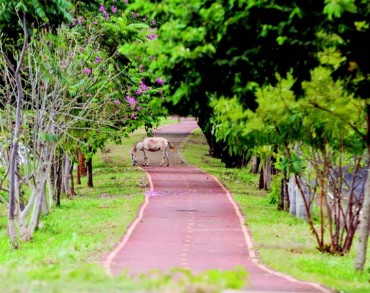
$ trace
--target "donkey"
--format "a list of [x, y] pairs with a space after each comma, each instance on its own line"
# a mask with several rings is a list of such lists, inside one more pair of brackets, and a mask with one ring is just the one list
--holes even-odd
[[167, 139], [160, 137], [148, 137], [134, 144], [131, 150], [130, 155], [132, 160], [132, 164], [133, 166], [137, 165], [137, 162], [136, 155], [138, 151], [142, 151], [144, 155], [144, 166], [149, 166], [149, 160], [147, 151], [152, 152], [162, 151], [163, 155], [162, 162], [161, 160], [160, 166], [164, 166], [163, 165], [167, 160], [167, 165], [165, 166], [169, 166], [169, 164], [168, 149], [173, 150], [175, 150], [175, 146], [172, 145]]

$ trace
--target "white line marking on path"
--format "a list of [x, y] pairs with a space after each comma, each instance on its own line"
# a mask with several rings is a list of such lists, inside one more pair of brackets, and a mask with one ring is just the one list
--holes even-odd
[[314, 287], [323, 292], [331, 293], [334, 292], [323, 287], [319, 284], [308, 282], [298, 280], [292, 277], [279, 272], [274, 271], [259, 263], [259, 258], [256, 254], [253, 247], [253, 243], [250, 236], [248, 231], [244, 223], [245, 217], [241, 213], [239, 207], [233, 198], [230, 192], [215, 176], [202, 171], [203, 172], [211, 176], [220, 186], [223, 189], [232, 205], [233, 205], [235, 211], [239, 219], [244, 236], [249, 251], [250, 259], [259, 267], [267, 272], [284, 278], [290, 281], [296, 282], [298, 283], [309, 284]]
[[[130, 237], [137, 225], [141, 220], [143, 216], [144, 212], [145, 209], [149, 202], [149, 196], [145, 195], [145, 197], [144, 202], [140, 208], [139, 213], [137, 217], [133, 223], [129, 226], [129, 228], [122, 239], [120, 240], [114, 250], [111, 251], [107, 257], [103, 265], [105, 271], [111, 276], [113, 276], [111, 270], [111, 265], [114, 259], [118, 253], [125, 245], [128, 241]], [[140, 167], [138, 167], [142, 170], [143, 170], [146, 175], [149, 182], [150, 190], [148, 191], [153, 191], [153, 185], [151, 177], [147, 172]]]

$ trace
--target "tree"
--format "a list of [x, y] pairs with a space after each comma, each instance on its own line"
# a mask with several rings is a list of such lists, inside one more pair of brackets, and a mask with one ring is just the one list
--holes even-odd
[[[108, 20], [95, 30], [88, 24], [82, 26], [83, 20], [79, 19], [76, 25], [69, 25], [52, 26], [47, 16], [57, 16], [66, 10], [53, 8], [47, 15], [48, 7], [34, 6], [31, 1], [0, 6], [3, 11], [0, 26], [3, 32], [10, 34], [0, 45], [0, 68], [1, 110], [8, 123], [2, 124], [2, 136], [5, 142], [0, 148], [5, 164], [1, 189], [9, 193], [9, 197], [0, 197], [9, 208], [9, 228], [11, 242], [15, 248], [19, 246], [15, 227], [19, 228], [21, 241], [30, 239], [38, 225], [40, 214], [43, 210], [47, 213], [47, 202], [52, 208], [53, 200], [53, 187], [57, 190], [57, 205], [60, 201], [61, 167], [56, 171], [51, 168], [53, 160], [60, 163], [63, 155], [71, 153], [77, 141], [80, 147], [88, 150], [88, 159], [109, 140], [117, 141], [144, 123], [149, 127], [155, 123], [163, 112], [156, 106], [152, 107], [148, 100], [157, 90], [148, 87], [140, 78], [140, 74], [132, 74], [134, 69], [129, 62], [118, 64], [117, 52], [111, 55], [109, 50], [104, 50], [104, 41], [109, 41], [101, 35], [113, 28], [123, 34], [131, 41], [147, 26], [138, 24], [133, 26], [128, 25], [125, 16], [110, 17], [101, 5], [101, 18]], [[17, 46], [18, 31], [8, 30], [8, 21], [18, 12], [12, 8], [24, 9], [23, 17], [24, 41], [22, 47]], [[34, 29], [30, 30], [28, 24], [30, 20], [35, 21]], [[71, 8], [68, 2], [61, 2], [61, 6]], [[69, 167], [65, 178], [67, 180], [72, 171]], [[116, 6], [111, 6], [112, 14], [116, 12]], [[129, 90], [137, 96], [131, 98]], [[122, 89], [126, 89], [126, 96], [122, 94]], [[18, 145], [25, 149], [23, 154]], [[89, 169], [92, 175], [91, 159]], [[89, 183], [92, 187], [92, 176]], [[37, 20], [44, 21], [41, 25]], [[19, 160], [24, 155], [23, 161]]]
[[[15, 118], [14, 129], [9, 130], [13, 133], [12, 138], [9, 166], [9, 208], [8, 219], [10, 240], [14, 248], [18, 247], [14, 221], [15, 217], [16, 201], [19, 197], [17, 186], [16, 170], [18, 149], [21, 130], [21, 121], [23, 114], [23, 110], [22, 106], [24, 95], [21, 77], [21, 71], [29, 42], [29, 28], [28, 24], [29, 18], [36, 21], [37, 19], [46, 22], [50, 19], [57, 22], [65, 19], [71, 16], [66, 11], [70, 6], [69, 2], [65, 1], [58, 1], [58, 4], [53, 1], [50, 6], [42, 5], [33, 6], [33, 1], [2, 1], [0, 13], [0, 29], [8, 44], [2, 44], [2, 54], [10, 71], [14, 77], [16, 91], [16, 95], [11, 94], [9, 98], [15, 97], [16, 101], [16, 107]], [[23, 31], [23, 43], [20, 48], [19, 55], [12, 55], [11, 45], [18, 47], [17, 40], [20, 38], [18, 34], [20, 27]], [[9, 20], [14, 20], [18, 24], [21, 20], [21, 26], [19, 26], [13, 31], [13, 23]], [[26, 239], [29, 237], [25, 231], [22, 231], [22, 237]], [[34, 226], [35, 221], [32, 221], [31, 225]], [[39, 217], [36, 212], [35, 217]]]
[[[358, 118], [362, 113], [363, 102], [352, 97], [345, 95], [339, 82], [335, 83], [330, 79], [328, 71], [318, 67], [314, 72], [312, 81], [303, 85], [306, 95], [297, 101], [294, 95], [289, 89], [293, 80], [282, 80], [278, 87], [267, 87], [258, 91], [257, 96], [258, 107], [256, 111], [244, 110], [236, 98], [215, 100], [213, 103], [216, 114], [214, 118], [216, 137], [227, 141], [230, 146], [230, 150], [234, 152], [242, 152], [246, 149], [252, 149], [262, 157], [269, 151], [272, 156], [277, 158], [277, 167], [284, 175], [290, 175], [297, 185], [304, 204], [304, 214], [315, 237], [319, 251], [337, 254], [345, 254], [350, 250], [358, 224], [364, 194], [362, 186], [364, 180], [354, 179], [361, 176], [361, 171], [366, 165], [365, 144], [356, 133], [366, 128], [364, 123], [359, 123]], [[320, 212], [316, 214], [312, 214], [312, 202], [316, 203]], [[327, 111], [317, 111], [318, 107]]]

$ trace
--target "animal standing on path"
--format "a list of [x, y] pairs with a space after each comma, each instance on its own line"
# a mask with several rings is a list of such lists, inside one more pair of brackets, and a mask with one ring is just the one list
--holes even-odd
[[175, 150], [175, 146], [174, 146], [166, 139], [162, 137], [148, 137], [134, 144], [132, 148], [130, 153], [132, 161], [133, 166], [137, 165], [137, 162], [136, 155], [138, 151], [142, 151], [144, 155], [144, 166], [149, 166], [149, 160], [147, 151], [152, 152], [162, 151], [163, 155], [162, 162], [161, 160], [160, 166], [164, 166], [163, 165], [167, 160], [167, 165], [165, 166], [169, 166], [169, 164], [168, 149]]

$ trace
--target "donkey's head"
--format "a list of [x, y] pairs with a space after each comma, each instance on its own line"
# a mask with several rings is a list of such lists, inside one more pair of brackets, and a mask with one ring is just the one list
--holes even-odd
[[132, 166], [136, 166], [137, 164], [136, 156], [137, 148], [137, 144], [135, 144], [132, 148], [130, 152], [130, 154], [132, 162]]

